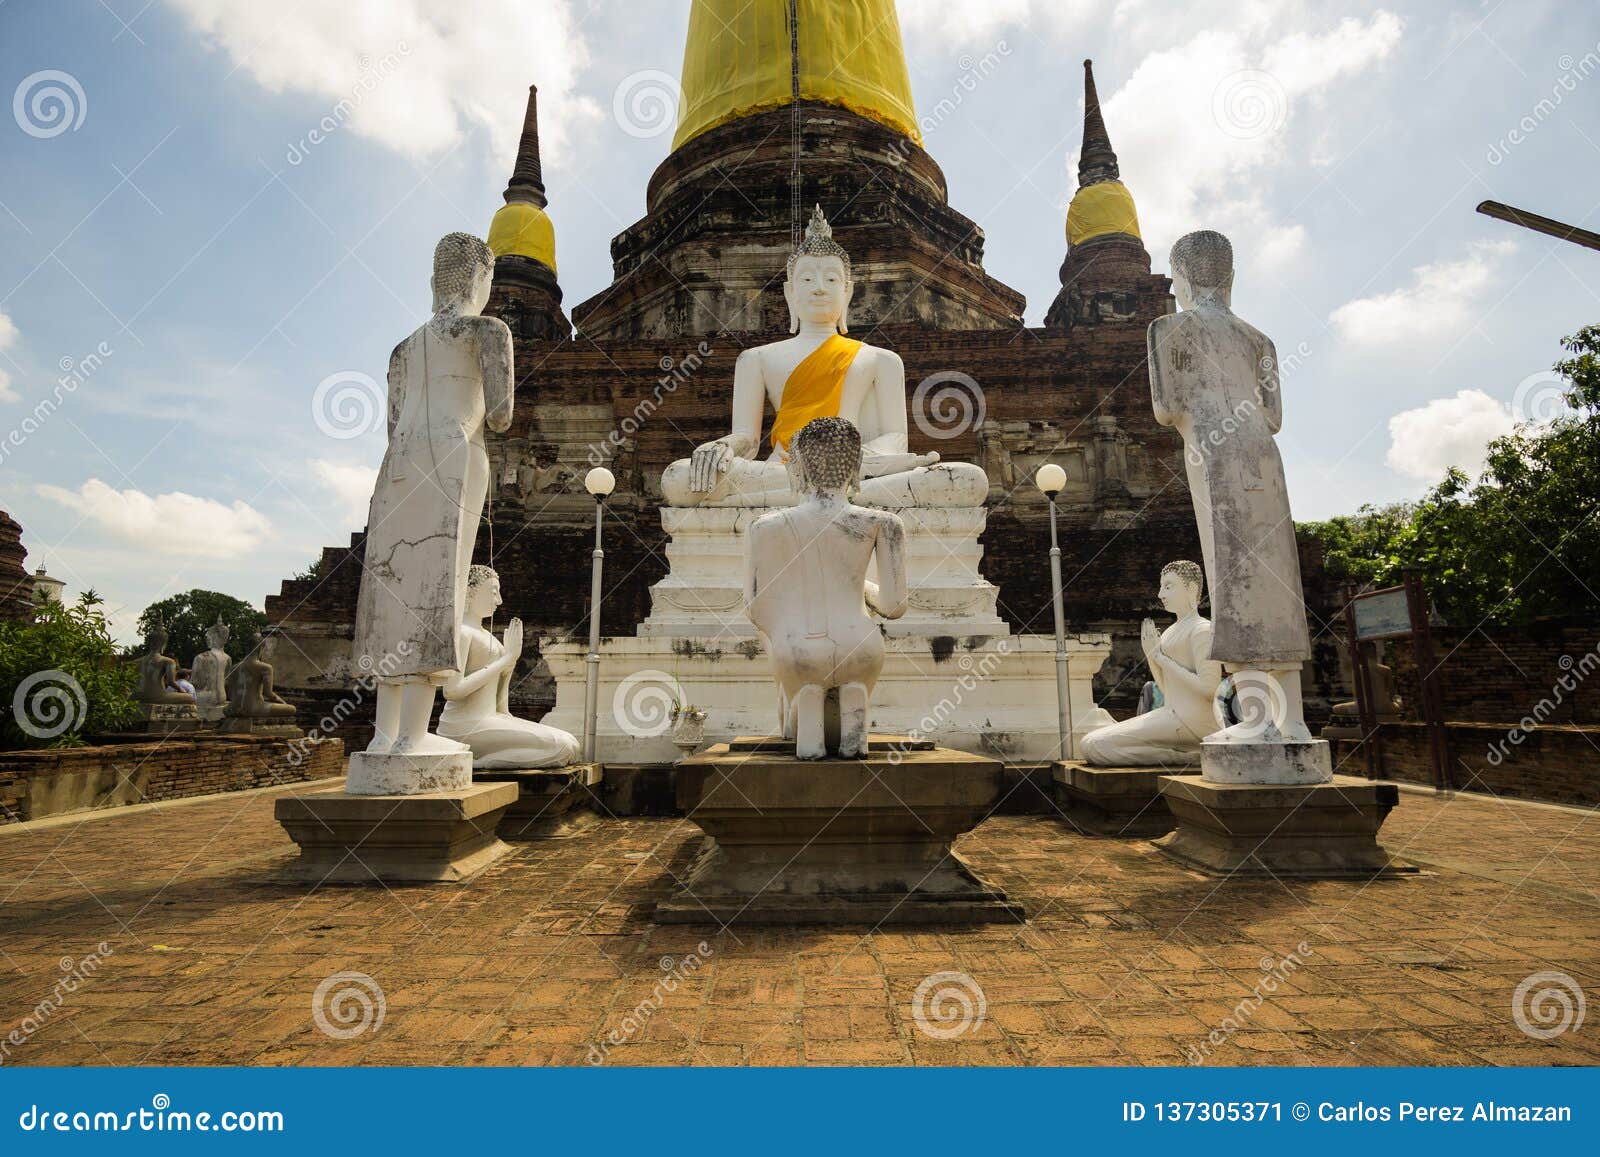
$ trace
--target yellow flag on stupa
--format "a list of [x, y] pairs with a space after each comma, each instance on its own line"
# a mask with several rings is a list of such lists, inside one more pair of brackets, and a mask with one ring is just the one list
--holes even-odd
[[684, 59], [679, 125], [673, 143], [674, 150], [707, 130], [740, 117], [790, 104], [797, 47], [800, 98], [837, 105], [885, 124], [921, 144], [894, 0], [793, 0], [796, 36], [791, 41], [790, 0], [693, 0]]

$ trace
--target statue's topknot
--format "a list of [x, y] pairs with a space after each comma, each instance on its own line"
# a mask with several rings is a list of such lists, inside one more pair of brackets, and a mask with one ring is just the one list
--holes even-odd
[[788, 258], [787, 271], [791, 274], [798, 259], [803, 256], [830, 256], [839, 258], [843, 264], [846, 277], [850, 276], [851, 268], [850, 259], [846, 251], [833, 239], [831, 227], [818, 203], [806, 228], [803, 241]]

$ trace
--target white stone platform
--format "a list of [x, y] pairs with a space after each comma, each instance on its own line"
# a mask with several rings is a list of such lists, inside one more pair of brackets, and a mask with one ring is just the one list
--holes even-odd
[[[952, 638], [947, 645], [925, 638], [888, 638], [884, 668], [869, 708], [869, 729], [880, 734], [918, 734], [938, 745], [1015, 762], [1046, 762], [1059, 757], [1053, 637], [1031, 636]], [[707, 710], [705, 743], [727, 742], [740, 735], [773, 734], [778, 728], [778, 694], [763, 641], [643, 637], [603, 639], [599, 674], [597, 756], [599, 762], [645, 763], [673, 761], [684, 753], [672, 746], [670, 708], [677, 699]], [[1092, 679], [1111, 651], [1109, 635], [1087, 634], [1067, 639], [1076, 739], [1113, 720], [1094, 703]], [[582, 735], [586, 643], [545, 641], [541, 650], [558, 685], [557, 704], [542, 722]]]
[[[1060, 759], [1053, 635], [1014, 635], [996, 612], [999, 589], [979, 572], [986, 509], [979, 507], [897, 509], [908, 530], [909, 612], [899, 620], [883, 622], [887, 656], [869, 707], [868, 730], [877, 734], [914, 735], [956, 750], [1022, 763]], [[706, 745], [779, 731], [778, 692], [763, 639], [742, 611], [747, 527], [771, 508], [661, 508], [670, 574], [652, 587], [652, 610], [634, 636], [602, 639], [595, 758], [602, 763], [665, 763], [684, 755], [672, 742], [671, 707], [679, 702], [706, 710]], [[540, 650], [557, 684], [557, 703], [542, 722], [582, 736], [587, 643], [544, 639]], [[1095, 705], [1092, 681], [1112, 649], [1109, 634], [1087, 633], [1067, 638], [1075, 738], [1115, 720]]]
[[[637, 628], [640, 635], [735, 639], [757, 637], [758, 631], [743, 614], [746, 532], [752, 522], [776, 508], [661, 508], [661, 518], [669, 539], [666, 550], [670, 574], [651, 588], [652, 612]], [[987, 521], [984, 507], [896, 509], [906, 527], [909, 607], [902, 619], [883, 623], [888, 636], [1006, 636], [1010, 629], [997, 613], [998, 587], [984, 579], [979, 571], [982, 549], [977, 540]], [[869, 569], [868, 580], [876, 581], [875, 569]]]

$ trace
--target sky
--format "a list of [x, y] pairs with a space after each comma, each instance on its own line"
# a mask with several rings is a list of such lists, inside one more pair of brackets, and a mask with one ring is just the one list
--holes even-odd
[[[643, 215], [646, 180], [670, 147], [689, 0], [282, 0], [0, 0], [0, 179], [0, 506], [23, 524], [29, 563], [106, 597], [122, 639], [148, 603], [198, 585], [260, 603], [286, 577], [359, 529], [383, 442], [366, 415], [392, 346], [426, 317], [432, 244], [448, 230], [485, 233], [511, 168], [528, 83], [539, 84], [544, 169], [568, 306], [610, 283], [609, 239]], [[1600, 231], [1600, 11], [1591, 0], [1367, 4], [1289, 0], [899, 0], [909, 71], [928, 149], [947, 175], [951, 204], [985, 229], [987, 271], [1026, 294], [1028, 323], [1039, 324], [1055, 292], [1082, 121], [1081, 60], [1092, 56], [1106, 121], [1158, 272], [1174, 239], [1193, 228], [1222, 229], [1237, 251], [1235, 311], [1276, 340], [1284, 373], [1286, 421], [1280, 437], [1296, 518], [1315, 519], [1421, 495], [1451, 464], [1476, 471], [1489, 438], [1551, 413], [1559, 338], [1600, 319], [1600, 254], [1474, 214], [1490, 198]]]

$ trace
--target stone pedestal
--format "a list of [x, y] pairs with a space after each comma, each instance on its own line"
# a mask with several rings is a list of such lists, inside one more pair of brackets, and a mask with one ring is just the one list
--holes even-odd
[[[756, 638], [759, 632], [742, 611], [749, 525], [776, 508], [678, 508], [662, 506], [660, 513], [669, 540], [665, 550], [670, 573], [651, 588], [652, 611], [637, 629], [640, 636]], [[1007, 636], [1011, 629], [997, 614], [998, 587], [983, 578], [978, 567], [983, 553], [978, 540], [986, 525], [986, 508], [978, 507], [894, 508], [906, 530], [906, 562], [909, 593], [907, 614], [882, 625], [887, 636]], [[875, 570], [869, 569], [868, 580], [876, 581]]]
[[267, 718], [226, 717], [221, 719], [217, 730], [219, 734], [242, 735], [250, 735], [275, 738], [299, 738], [305, 735], [305, 730], [291, 722], [283, 722], [281, 716], [277, 721]]
[[459, 790], [413, 795], [355, 795], [340, 791], [283, 797], [275, 802], [275, 816], [302, 851], [286, 869], [293, 878], [320, 883], [418, 882], [457, 882], [465, 880], [514, 850], [498, 838], [495, 830], [505, 810], [516, 802], [519, 790], [513, 783], [484, 783]]
[[1176, 821], [1161, 796], [1161, 780], [1178, 769], [1096, 767], [1077, 761], [1057, 761], [1052, 766], [1052, 780], [1058, 805], [1067, 811], [1069, 820], [1081, 829], [1099, 835], [1119, 837], [1155, 837], [1171, 831]]
[[592, 791], [603, 779], [602, 765], [596, 764], [571, 764], [560, 769], [480, 769], [473, 772], [473, 783], [508, 783], [517, 785], [519, 795], [499, 819], [498, 834], [501, 839], [522, 841], [566, 838], [578, 834], [599, 822], [598, 814], [584, 806], [594, 797]]
[[[942, 746], [1017, 763], [1040, 763], [1060, 757], [1053, 637], [1013, 634], [996, 612], [998, 589], [979, 573], [986, 508], [895, 508], [907, 531], [908, 612], [899, 620], [884, 621], [886, 659], [869, 703], [868, 729], [880, 734], [916, 734]], [[671, 732], [671, 704], [688, 701], [707, 711], [705, 740], [715, 743], [778, 730], [778, 692], [765, 642], [743, 611], [744, 562], [750, 524], [773, 508], [661, 508], [670, 573], [651, 588], [652, 610], [633, 636], [602, 638], [595, 757], [607, 764], [669, 763], [679, 757]], [[1114, 721], [1094, 700], [1093, 679], [1112, 651], [1109, 634], [1083, 632], [1066, 639], [1073, 726], [1077, 738]], [[546, 637], [539, 648], [557, 685], [557, 704], [541, 722], [583, 735], [587, 644]]]
[[464, 790], [472, 786], [472, 753], [464, 745], [461, 751], [441, 754], [381, 754], [358, 750], [350, 756], [346, 787], [348, 794], [379, 796], [451, 792]]
[[1415, 868], [1391, 857], [1375, 839], [1387, 814], [1398, 802], [1397, 787], [1339, 775], [1324, 784], [1294, 785], [1218, 784], [1197, 775], [1161, 777], [1161, 796], [1177, 821], [1177, 829], [1154, 845], [1181, 864], [1214, 874], [1269, 877], [1370, 878], [1415, 872]]
[[[1059, 747], [1053, 639], [1047, 636], [967, 637], [956, 635], [931, 638], [888, 637], [883, 670], [869, 704], [869, 727], [877, 734], [917, 733], [941, 746], [1020, 763], [1038, 763], [1058, 757]], [[673, 744], [670, 705], [680, 697], [706, 710], [705, 740], [714, 744], [778, 729], [778, 693], [763, 640], [619, 636], [601, 639], [596, 757], [603, 763], [671, 763], [682, 754]], [[582, 735], [586, 643], [545, 639], [540, 651], [557, 683], [557, 704], [541, 722]], [[1114, 720], [1094, 702], [1093, 678], [1111, 651], [1109, 635], [1083, 634], [1067, 639], [1075, 735], [1079, 738]]]
[[1309, 785], [1329, 782], [1333, 776], [1330, 744], [1325, 740], [1227, 743], [1204, 739], [1201, 744], [1201, 774], [1208, 782], [1222, 784]]
[[684, 760], [677, 767], [677, 803], [708, 835], [676, 894], [656, 906], [655, 920], [672, 923], [766, 924], [931, 924], [1022, 921], [1026, 914], [1002, 890], [978, 876], [952, 848], [953, 841], [989, 816], [1002, 791], [1002, 765], [996, 760], [917, 742], [875, 736], [864, 759], [795, 760], [792, 741], [740, 738]]
[[198, 731], [202, 722], [195, 704], [171, 703], [139, 703], [141, 720], [135, 726], [134, 731], [154, 736]]

